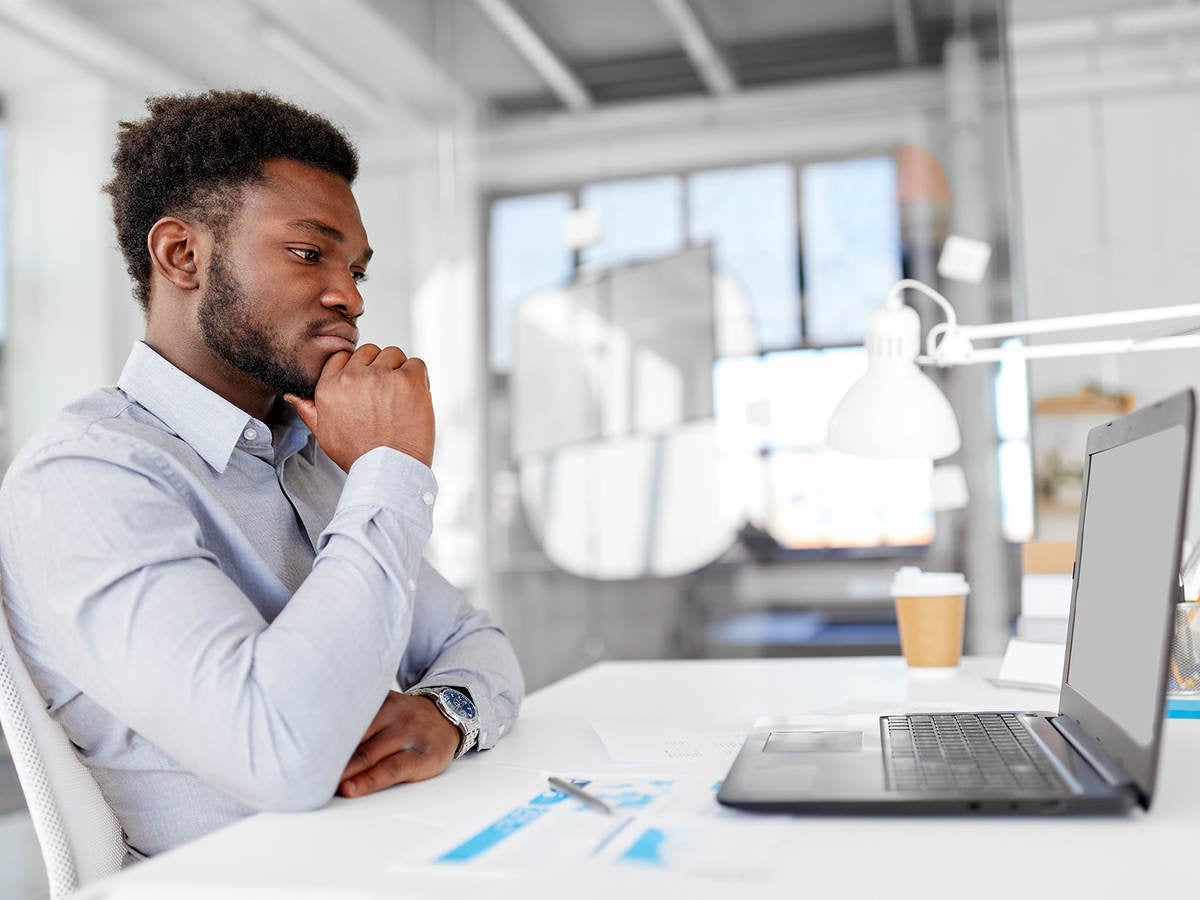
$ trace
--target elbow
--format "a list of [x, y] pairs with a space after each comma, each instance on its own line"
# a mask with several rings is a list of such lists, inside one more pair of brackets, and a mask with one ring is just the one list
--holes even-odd
[[271, 775], [259, 775], [240, 799], [247, 805], [259, 812], [289, 813], [314, 811], [325, 806], [335, 793], [340, 772], [333, 775], [311, 771], [294, 770]]
[[266, 798], [267, 802], [260, 811], [269, 812], [294, 813], [315, 811], [325, 806], [334, 795], [336, 786], [330, 787], [324, 784], [318, 785], [297, 785], [271, 794]]

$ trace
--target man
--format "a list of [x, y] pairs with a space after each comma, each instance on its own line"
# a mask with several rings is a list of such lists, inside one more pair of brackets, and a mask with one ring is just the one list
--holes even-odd
[[355, 150], [329, 122], [265, 94], [211, 92], [200, 96], [152, 98], [147, 119], [121, 125], [110, 185], [118, 238], [146, 318], [145, 340], [136, 344], [116, 386], [102, 389], [65, 409], [17, 456], [0, 489], [0, 551], [5, 613], [31, 675], [117, 814], [133, 857], [160, 852], [255, 811], [317, 809], [337, 791], [348, 798], [438, 774], [462, 751], [490, 748], [514, 721], [524, 689], [516, 659], [505, 635], [422, 560], [437, 488], [433, 475], [434, 421], [425, 365], [396, 347], [355, 346], [370, 249], [351, 188], [358, 169]]

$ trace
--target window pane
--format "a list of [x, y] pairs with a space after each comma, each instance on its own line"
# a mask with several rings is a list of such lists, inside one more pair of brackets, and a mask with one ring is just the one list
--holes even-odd
[[866, 349], [856, 347], [825, 350], [801, 350], [767, 354], [764, 360], [769, 397], [770, 425], [769, 442], [772, 447], [821, 447], [825, 443], [828, 423], [837, 405], [848, 390], [867, 371]]
[[566, 192], [508, 198], [496, 201], [491, 207], [489, 284], [491, 328], [490, 341], [492, 366], [495, 371], [506, 372], [511, 368], [513, 315], [519, 302], [534, 292], [566, 284], [572, 277], [572, 254], [563, 241], [564, 217], [571, 207], [571, 198]]
[[901, 253], [894, 158], [886, 156], [807, 165], [802, 171], [802, 235], [805, 311], [808, 339], [816, 344], [862, 341], [868, 313], [883, 304], [889, 286], [901, 277]]
[[607, 267], [637, 260], [645, 260], [676, 252], [684, 246], [682, 181], [677, 175], [596, 183], [585, 186], [581, 192], [580, 205], [596, 212], [601, 222], [601, 235], [599, 241], [582, 251], [582, 262], [589, 267]]
[[[1028, 440], [1030, 428], [1029, 411], [1029, 397], [1026, 362], [1021, 359], [1005, 359], [999, 363], [995, 383], [995, 399], [998, 434], [1001, 440]], [[1001, 344], [1001, 348], [1015, 348], [1023, 345], [1019, 339], [1010, 339]]]
[[930, 491], [931, 463], [927, 460], [874, 460], [845, 455], [822, 449], [803, 451], [777, 451], [768, 456], [768, 531], [781, 546], [799, 549], [838, 548], [868, 548], [880, 546], [921, 546], [933, 541], [934, 521]]
[[1034, 527], [1034, 504], [1032, 480], [1032, 459], [1029, 442], [1024, 440], [1002, 441], [999, 447], [998, 463], [1001, 499], [1002, 530], [1007, 541], [1024, 543], [1032, 538]]
[[712, 242], [717, 271], [731, 277], [746, 301], [758, 347], [745, 349], [774, 349], [792, 347], [800, 343], [800, 323], [794, 169], [785, 163], [702, 172], [689, 177], [689, 239], [694, 243]]
[[715, 361], [713, 372], [713, 403], [718, 435], [718, 446], [723, 452], [757, 454], [767, 445], [770, 422], [763, 362], [760, 356], [729, 357]]

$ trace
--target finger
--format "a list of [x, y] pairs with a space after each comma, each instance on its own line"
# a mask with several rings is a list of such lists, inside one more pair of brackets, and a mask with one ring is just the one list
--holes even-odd
[[430, 386], [428, 372], [426, 365], [422, 359], [415, 357], [410, 357], [400, 368], [407, 373], [410, 372], [415, 376], [419, 376], [423, 381], [427, 389]]
[[388, 756], [371, 768], [343, 781], [338, 789], [346, 797], [362, 796], [398, 784], [424, 779], [436, 773], [427, 773], [428, 765], [421, 765], [424, 761], [419, 751], [407, 750]]
[[384, 700], [360, 741], [360, 746], [395, 722], [399, 711], [412, 699], [396, 691], [389, 690]]
[[381, 352], [380, 348], [376, 345], [372, 343], [367, 343], [359, 346], [355, 351], [347, 364], [352, 364], [358, 366], [370, 366], [375, 360]]
[[373, 365], [378, 366], [384, 366], [395, 369], [400, 367], [405, 363], [408, 358], [404, 352], [399, 348], [394, 346], [389, 346], [381, 351], [374, 361]]
[[289, 394], [283, 394], [284, 401], [291, 405], [304, 423], [311, 431], [315, 431], [317, 420], [317, 408], [313, 401]]
[[354, 776], [373, 767], [389, 756], [413, 748], [414, 742], [404, 728], [389, 727], [362, 741], [352, 754], [341, 776], [343, 780]]
[[350, 360], [352, 355], [350, 351], [346, 350], [340, 350], [332, 354], [326, 361], [323, 367], [319, 380], [326, 377], [334, 375], [345, 367]]

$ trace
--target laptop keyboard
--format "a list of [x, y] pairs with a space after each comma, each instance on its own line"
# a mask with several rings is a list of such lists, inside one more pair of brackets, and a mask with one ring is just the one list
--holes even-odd
[[927, 792], [1017, 793], [1066, 794], [1069, 790], [1048, 755], [1013, 713], [961, 713], [957, 714], [917, 714], [882, 717], [890, 784], [893, 789]]

